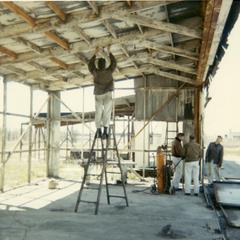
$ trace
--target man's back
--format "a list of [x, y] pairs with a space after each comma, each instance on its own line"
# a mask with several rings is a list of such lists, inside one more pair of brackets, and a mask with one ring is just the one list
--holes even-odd
[[199, 160], [201, 156], [201, 149], [200, 144], [199, 144], [195, 142], [189, 142], [184, 145], [184, 149], [185, 161], [188, 162], [195, 161], [199, 161]]

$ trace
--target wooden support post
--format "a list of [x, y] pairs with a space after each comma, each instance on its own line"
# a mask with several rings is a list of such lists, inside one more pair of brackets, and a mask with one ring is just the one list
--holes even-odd
[[83, 160], [84, 145], [84, 132], [85, 116], [85, 90], [86, 89], [82, 88], [82, 138], [81, 153], [81, 157]]
[[29, 133], [29, 144], [28, 151], [29, 149], [28, 156], [28, 183], [31, 183], [31, 175], [32, 159], [32, 128], [33, 112], [33, 90], [31, 86], [30, 89], [30, 116]]
[[48, 112], [48, 125], [47, 127], [48, 135], [47, 142], [48, 140], [47, 147], [47, 177], [59, 177], [59, 168], [60, 146], [60, 98], [60, 94], [59, 90], [54, 92], [49, 92], [50, 98], [49, 97]]
[[194, 131], [197, 143], [201, 143], [201, 125], [200, 112], [201, 110], [200, 106], [201, 90], [202, 89], [198, 88], [195, 90], [194, 107]]
[[7, 81], [5, 80], [3, 80], [3, 106], [2, 123], [2, 139], [1, 156], [0, 174], [0, 191], [4, 192], [4, 188], [5, 170], [5, 156], [6, 138], [6, 121], [7, 103]]
[[[143, 178], [145, 178], [145, 174], [146, 160], [146, 156], [145, 151], [146, 143], [145, 139], [146, 141], [145, 137], [146, 139], [146, 128], [144, 127], [143, 137], [143, 176], [142, 174]], [[146, 78], [142, 80], [144, 80], [144, 103], [143, 110], [144, 118], [144, 122], [143, 127], [144, 125], [145, 126], [146, 122], [146, 87], [147, 83]]]

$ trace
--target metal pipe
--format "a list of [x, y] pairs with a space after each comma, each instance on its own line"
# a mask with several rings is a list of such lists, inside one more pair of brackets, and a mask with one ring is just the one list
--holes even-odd
[[[28, 126], [26, 130], [25, 128], [25, 130], [20, 137], [17, 142], [13, 147], [11, 151], [10, 150], [6, 159], [5, 158], [5, 163], [7, 163], [7, 162], [11, 156], [12, 152], [16, 151], [15, 150], [18, 146], [20, 142], [28, 131], [30, 126], [31, 120]], [[45, 105], [49, 98], [47, 98], [40, 108], [38, 112], [34, 114], [33, 118], [32, 119], [32, 120], [36, 118], [41, 111]]]
[[31, 86], [30, 89], [30, 116], [29, 133], [29, 144], [28, 161], [28, 183], [31, 183], [31, 175], [32, 159], [32, 129], [33, 113], [33, 90]]
[[3, 81], [3, 109], [2, 126], [2, 142], [1, 155], [1, 159], [0, 176], [0, 191], [4, 192], [4, 188], [5, 170], [5, 157], [6, 139], [6, 119], [7, 101], [7, 82], [4, 78]]
[[[75, 112], [69, 107], [59, 98], [55, 95], [53, 96], [59, 101], [71, 112], [72, 112], [73, 116], [77, 119], [83, 123], [83, 119], [79, 117], [76, 113], [77, 112]], [[95, 133], [89, 126], [84, 123], [85, 126], [93, 133]]]

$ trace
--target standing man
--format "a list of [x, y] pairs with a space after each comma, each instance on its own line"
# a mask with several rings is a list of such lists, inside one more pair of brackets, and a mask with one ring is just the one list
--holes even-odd
[[207, 172], [209, 185], [210, 184], [214, 181], [212, 180], [220, 180], [220, 169], [222, 165], [223, 159], [223, 147], [221, 144], [221, 143], [223, 139], [221, 136], [218, 136], [215, 142], [211, 142], [208, 147], [207, 150], [205, 158], [206, 163], [207, 167]]
[[201, 149], [200, 144], [196, 143], [195, 141], [195, 137], [192, 135], [191, 134], [189, 141], [189, 143], [186, 143], [184, 146], [185, 166], [185, 176], [185, 195], [190, 195], [191, 193], [191, 183], [193, 178], [194, 188], [194, 195], [197, 196], [198, 196], [199, 192], [199, 161], [201, 157]]
[[181, 179], [183, 175], [183, 160], [184, 154], [182, 142], [184, 138], [184, 133], [178, 133], [174, 140], [172, 144], [172, 150], [171, 148], [172, 156], [172, 162], [173, 162], [175, 166], [175, 170], [171, 186], [171, 190], [174, 191], [179, 189], [180, 178]]
[[[109, 54], [110, 60], [110, 65], [106, 69], [106, 62], [104, 58], [100, 58], [98, 61], [98, 67], [95, 66], [96, 55], [99, 50], [98, 46], [96, 49], [94, 55], [90, 60], [88, 66], [90, 72], [94, 78], [94, 84], [95, 106], [95, 122], [97, 130], [97, 137], [99, 138], [108, 139], [108, 129], [111, 117], [112, 108], [113, 100], [112, 102], [113, 81], [113, 77], [112, 75], [116, 67], [116, 60], [110, 51], [110, 46], [108, 46], [107, 50]], [[104, 129], [103, 134], [101, 129], [102, 125]]]

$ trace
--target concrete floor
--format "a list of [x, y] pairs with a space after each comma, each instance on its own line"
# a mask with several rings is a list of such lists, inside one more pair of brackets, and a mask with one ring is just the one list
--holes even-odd
[[[59, 180], [59, 185], [57, 190], [48, 190], [48, 180], [33, 185], [27, 186], [0, 194], [0, 240], [67, 240], [77, 240], [81, 239], [96, 240], [118, 240], [149, 239], [153, 240], [166, 239], [181, 239], [202, 240], [221, 239], [221, 234], [218, 234], [218, 228], [217, 219], [213, 211], [206, 208], [203, 197], [186, 196], [181, 192], [177, 192], [175, 196], [165, 195], [150, 195], [149, 191], [134, 193], [133, 190], [140, 190], [145, 188], [147, 184], [143, 185], [128, 185], [127, 189], [130, 207], [124, 207], [124, 199], [115, 199], [111, 205], [107, 205], [105, 191], [103, 191], [99, 213], [96, 217], [93, 213], [94, 210], [92, 205], [80, 205], [78, 214], [73, 212], [80, 184], [76, 182], [64, 180]], [[111, 190], [116, 193], [122, 189], [117, 186], [113, 186]], [[93, 197], [89, 192], [88, 196]]]

